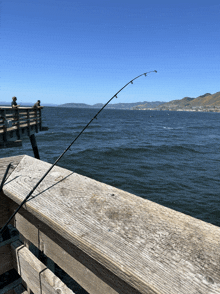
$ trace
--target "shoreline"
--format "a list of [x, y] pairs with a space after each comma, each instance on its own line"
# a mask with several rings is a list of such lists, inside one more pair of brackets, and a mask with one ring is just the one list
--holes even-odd
[[187, 112], [203, 112], [203, 113], [205, 112], [220, 113], [220, 109], [179, 109], [181, 108], [177, 109], [155, 109], [149, 108], [146, 108], [142, 109], [132, 109], [134, 110], [147, 111], [145, 110], [152, 111], [172, 111]]

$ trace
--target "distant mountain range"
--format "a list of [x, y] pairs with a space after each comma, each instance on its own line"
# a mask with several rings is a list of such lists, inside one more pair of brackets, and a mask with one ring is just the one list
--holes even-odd
[[[143, 101], [145, 102], [127, 103], [123, 103], [109, 104], [105, 107], [108, 109], [124, 109], [128, 110], [133, 108], [134, 107], [139, 105], [142, 104], [148, 105], [148, 107], [156, 107], [164, 103], [164, 102], [157, 101], [155, 102], [149, 102]], [[78, 108], [100, 108], [104, 106], [104, 104], [100, 103], [99, 103], [92, 105], [81, 103], [67, 103], [63, 104], [57, 106], [59, 107], [63, 107]]]
[[[173, 100], [169, 102], [159, 105], [154, 109], [161, 110], [174, 110], [181, 109], [185, 110], [190, 109], [201, 109], [220, 108], [220, 92], [218, 92], [214, 94], [207, 93], [196, 98], [186, 97], [185, 97], [179, 100]], [[150, 108], [146, 102], [145, 104], [141, 104], [132, 109], [138, 109], [142, 110], [151, 108], [152, 110], [151, 106]]]
[[187, 106], [195, 107], [204, 106], [220, 106], [220, 92], [218, 92], [214, 94], [207, 93], [196, 98], [184, 97], [183, 99], [179, 100], [174, 100], [164, 104], [163, 106], [178, 106], [182, 107]]
[[[198, 98], [185, 97], [179, 100], [173, 100], [169, 102], [164, 102], [160, 101], [150, 102], [145, 101], [143, 102], [127, 103], [123, 103], [109, 104], [105, 107], [108, 109], [112, 109], [139, 110], [150, 110], [148, 109], [155, 110], [199, 110], [216, 109], [220, 111], [220, 92], [213, 94], [207, 93], [203, 95], [196, 97]], [[42, 103], [43, 106], [54, 107], [78, 108], [102, 108], [105, 104], [99, 103], [92, 105], [87, 104], [83, 103], [67, 103], [59, 105], [53, 104], [47, 104]], [[33, 103], [25, 102], [19, 104], [22, 106], [33, 106]], [[7, 106], [12, 104], [10, 102], [0, 101], [0, 105], [3, 105]]]

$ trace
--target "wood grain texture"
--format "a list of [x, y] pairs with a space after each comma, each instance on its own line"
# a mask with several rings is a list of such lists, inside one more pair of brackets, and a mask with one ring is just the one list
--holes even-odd
[[[13, 265], [11, 251], [10, 245], [5, 245], [7, 246], [0, 246], [0, 275], [4, 273], [13, 268]], [[11, 200], [4, 196], [3, 192], [0, 192], [0, 228], [4, 225], [10, 216]], [[9, 163], [11, 162], [13, 163], [13, 167], [9, 170], [8, 176], [9, 176], [18, 164], [23, 157], [24, 156], [14, 156], [16, 157], [11, 157], [0, 159], [0, 184], [1, 182], [3, 177], [6, 169]]]
[[[13, 265], [11, 252], [10, 245], [5, 245], [7, 246], [0, 246], [0, 275], [13, 268]], [[4, 195], [3, 192], [0, 192], [0, 228], [4, 225], [9, 218], [11, 214], [10, 210], [12, 206], [11, 204], [11, 200]], [[24, 156], [14, 156], [16, 157], [12, 157], [4, 158], [0, 159], [0, 184], [1, 182], [3, 177], [6, 169], [9, 163], [13, 163], [13, 167], [9, 170], [8, 177], [16, 167], [20, 161], [23, 157]]]
[[12, 163], [13, 165], [14, 166], [10, 168], [8, 175], [8, 177], [17, 166], [21, 160], [24, 156], [25, 155], [17, 155], [19, 156], [14, 156], [2, 158], [0, 158], [0, 182], [1, 182], [7, 167], [9, 163]]
[[12, 250], [14, 251], [14, 255], [16, 259], [17, 265], [17, 270], [20, 276], [35, 294], [58, 294], [56, 293], [65, 294], [74, 294], [70, 289], [43, 264], [19, 241], [15, 241], [15, 242], [11, 244]]
[[[10, 163], [12, 163], [12, 167], [9, 170], [8, 175], [7, 177], [11, 176], [10, 175], [17, 166], [21, 160], [24, 156], [25, 155], [19, 155], [21, 156], [17, 156], [2, 158], [0, 158], [0, 184], [2, 181], [2, 179], [9, 164]], [[0, 228], [4, 225], [9, 218], [11, 214], [10, 210], [11, 208], [11, 200], [4, 196], [3, 192], [0, 192]]]
[[[51, 258], [61, 268], [84, 288], [89, 294], [101, 294], [106, 293], [110, 294], [123, 293], [136, 293], [136, 291], [126, 285], [110, 272], [108, 271], [81, 251], [68, 244], [55, 232], [48, 228], [41, 222], [26, 212], [24, 218], [19, 212], [15, 218], [16, 227], [22, 235], [21, 240], [29, 240], [47, 256]], [[112, 287], [108, 285], [112, 283]], [[114, 290], [115, 287], [118, 291]], [[111, 283], [108, 281], [114, 281]]]
[[[61, 168], [55, 167], [37, 189], [24, 208], [47, 226], [51, 228], [66, 241], [80, 249], [128, 284], [142, 293], [193, 294], [220, 294], [220, 228], [167, 208], [147, 200]], [[9, 178], [3, 190], [6, 195], [19, 204], [26, 196], [32, 188], [50, 166], [50, 164], [25, 156]]]

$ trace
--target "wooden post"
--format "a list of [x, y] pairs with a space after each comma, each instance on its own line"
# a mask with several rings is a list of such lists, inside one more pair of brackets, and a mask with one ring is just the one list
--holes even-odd
[[1, 115], [3, 119], [4, 123], [3, 130], [3, 141], [6, 142], [7, 142], [7, 126], [6, 115], [6, 111], [5, 110], [1, 110]]
[[42, 130], [42, 121], [41, 110], [39, 107], [38, 111], [39, 119], [39, 126], [41, 132]]
[[[4, 274], [5, 273], [13, 268], [13, 263], [11, 251], [10, 246], [10, 233], [8, 227], [7, 228], [1, 236], [0, 234], [0, 275]], [[0, 192], [0, 228], [4, 226], [10, 215], [10, 210], [9, 212], [10, 204], [11, 200], [6, 197], [3, 193], [4, 192]], [[1, 290], [0, 289], [0, 294], [1, 294]]]
[[28, 132], [28, 136], [30, 136], [30, 120], [29, 109], [27, 109], [27, 123], [28, 127], [27, 132]]
[[16, 131], [17, 135], [17, 138], [20, 139], [20, 134], [21, 136], [20, 129], [20, 120], [19, 109], [14, 109], [15, 113], [15, 117], [17, 129]]
[[35, 130], [37, 134], [38, 132], [38, 121], [37, 117], [38, 113], [38, 109], [35, 109], [34, 113], [35, 111]]
[[20, 241], [14, 241], [11, 245], [15, 262], [16, 262], [16, 270], [23, 280], [35, 294], [39, 294], [43, 293], [48, 294], [52, 293], [75, 294], [57, 277], [41, 262], [29, 251], [27, 247], [23, 245]]
[[31, 136], [30, 134], [30, 139], [31, 143], [35, 158], [40, 159], [40, 158], [39, 154], [36, 140], [35, 135], [36, 134], [32, 134]]

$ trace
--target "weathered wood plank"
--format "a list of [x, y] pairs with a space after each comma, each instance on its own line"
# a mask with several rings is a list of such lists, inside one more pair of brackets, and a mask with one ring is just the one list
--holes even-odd
[[[48, 228], [41, 222], [29, 214], [25, 212], [25, 219], [19, 212], [15, 218], [16, 227], [22, 235], [22, 240], [28, 240], [36, 246], [39, 250], [43, 251], [45, 255], [49, 257], [60, 267], [69, 275], [83, 287], [88, 293], [93, 294], [101, 294], [105, 293], [112, 294], [118, 293], [101, 279], [106, 271], [107, 270], [96, 263], [89, 257], [79, 250], [74, 250], [72, 246], [67, 245], [63, 246], [65, 241], [58, 235], [55, 232]], [[135, 293], [135, 290], [128, 287], [123, 283], [121, 283], [121, 288], [125, 289], [123, 293], [128, 293], [130, 292]], [[109, 272], [105, 274], [108, 275], [108, 278], [114, 280], [114, 287], [119, 282], [115, 276]], [[99, 278], [97, 274], [94, 274], [92, 270], [89, 269], [89, 266], [96, 269], [96, 273], [102, 273]], [[66, 247], [72, 254], [67, 253], [69, 252], [65, 250], [60, 246]], [[42, 233], [42, 229], [44, 230], [46, 234]], [[31, 222], [26, 219], [26, 218], [30, 218]], [[54, 242], [51, 238], [54, 238]], [[48, 235], [52, 237], [50, 238], [48, 236]], [[82, 260], [84, 263], [83, 265]]]
[[20, 140], [24, 136], [30, 135], [42, 129], [41, 109], [25, 108], [15, 108], [17, 109], [9, 108], [5, 108], [5, 107], [0, 109], [0, 143], [1, 141], [0, 147], [2, 148], [6, 147], [4, 143], [8, 141], [16, 140]]
[[[7, 133], [9, 133], [11, 131], [17, 130], [17, 123], [16, 121], [16, 125], [9, 128], [7, 128]], [[33, 122], [32, 119], [30, 122], [30, 126], [34, 126], [35, 128], [36, 122], [36, 118]], [[22, 128], [27, 128], [28, 127], [28, 123], [23, 123], [22, 126]], [[4, 132], [4, 130], [1, 130], [1, 132]], [[41, 124], [39, 122], [36, 124]], [[19, 126], [20, 128], [20, 125]]]
[[41, 262], [19, 241], [12, 243], [11, 246], [16, 260], [17, 266], [17, 270], [20, 276], [35, 294], [53, 294], [51, 293], [58, 294], [56, 293], [65, 294], [72, 294], [73, 292]]
[[2, 179], [7, 167], [9, 163], [12, 163], [13, 165], [9, 171], [8, 176], [12, 173], [12, 172], [17, 166], [21, 160], [24, 156], [25, 155], [17, 155], [19, 156], [14, 156], [2, 158], [0, 158], [0, 183]]
[[[11, 213], [10, 209], [13, 209], [12, 204], [13, 202], [1, 192], [0, 193], [0, 228], [4, 226], [4, 225], [7, 221], [11, 215]], [[23, 157], [23, 155], [21, 156], [17, 156], [4, 158], [0, 158], [0, 184], [2, 181], [2, 179], [9, 164], [10, 163], [12, 163], [12, 165], [8, 172], [7, 178], [9, 176], [19, 163], [20, 161]]]
[[[13, 268], [13, 265], [11, 251], [10, 245], [7, 244], [6, 243], [10, 242], [10, 240], [4, 241], [4, 243], [1, 239], [0, 254], [0, 275], [9, 270]], [[9, 218], [11, 214], [10, 208], [11, 209], [12, 207], [12, 201], [3, 194], [3, 192], [0, 192], [0, 228], [4, 225]], [[13, 164], [12, 168], [9, 170], [8, 177], [15, 168], [23, 157], [24, 156], [14, 156], [16, 157], [11, 157], [0, 159], [0, 184], [1, 182], [8, 164], [12, 162]], [[5, 244], [7, 245], [3, 246]]]
[[[17, 130], [15, 125], [14, 127], [13, 127], [8, 130], [7, 129], [8, 138], [10, 138], [10, 140], [17, 140]], [[28, 136], [28, 126], [26, 126], [21, 129], [21, 139], [26, 136]], [[35, 125], [36, 124], [32, 123], [30, 125], [30, 134], [31, 134], [35, 133]], [[4, 133], [1, 133], [1, 129], [0, 132], [0, 142], [3, 141], [3, 137]], [[40, 127], [40, 124], [39, 125]]]
[[[73, 244], [77, 248], [84, 252], [122, 280], [142, 293], [165, 293], [174, 294], [178, 293], [185, 294], [191, 293], [214, 294], [220, 293], [220, 237], [220, 228], [175, 211], [128, 193], [61, 168], [55, 167], [36, 190], [31, 200], [26, 204], [25, 209], [35, 216], [46, 225], [51, 228], [69, 244]], [[48, 168], [50, 164], [25, 156], [9, 178], [8, 183], [4, 188], [4, 193], [16, 202], [20, 203]]]

